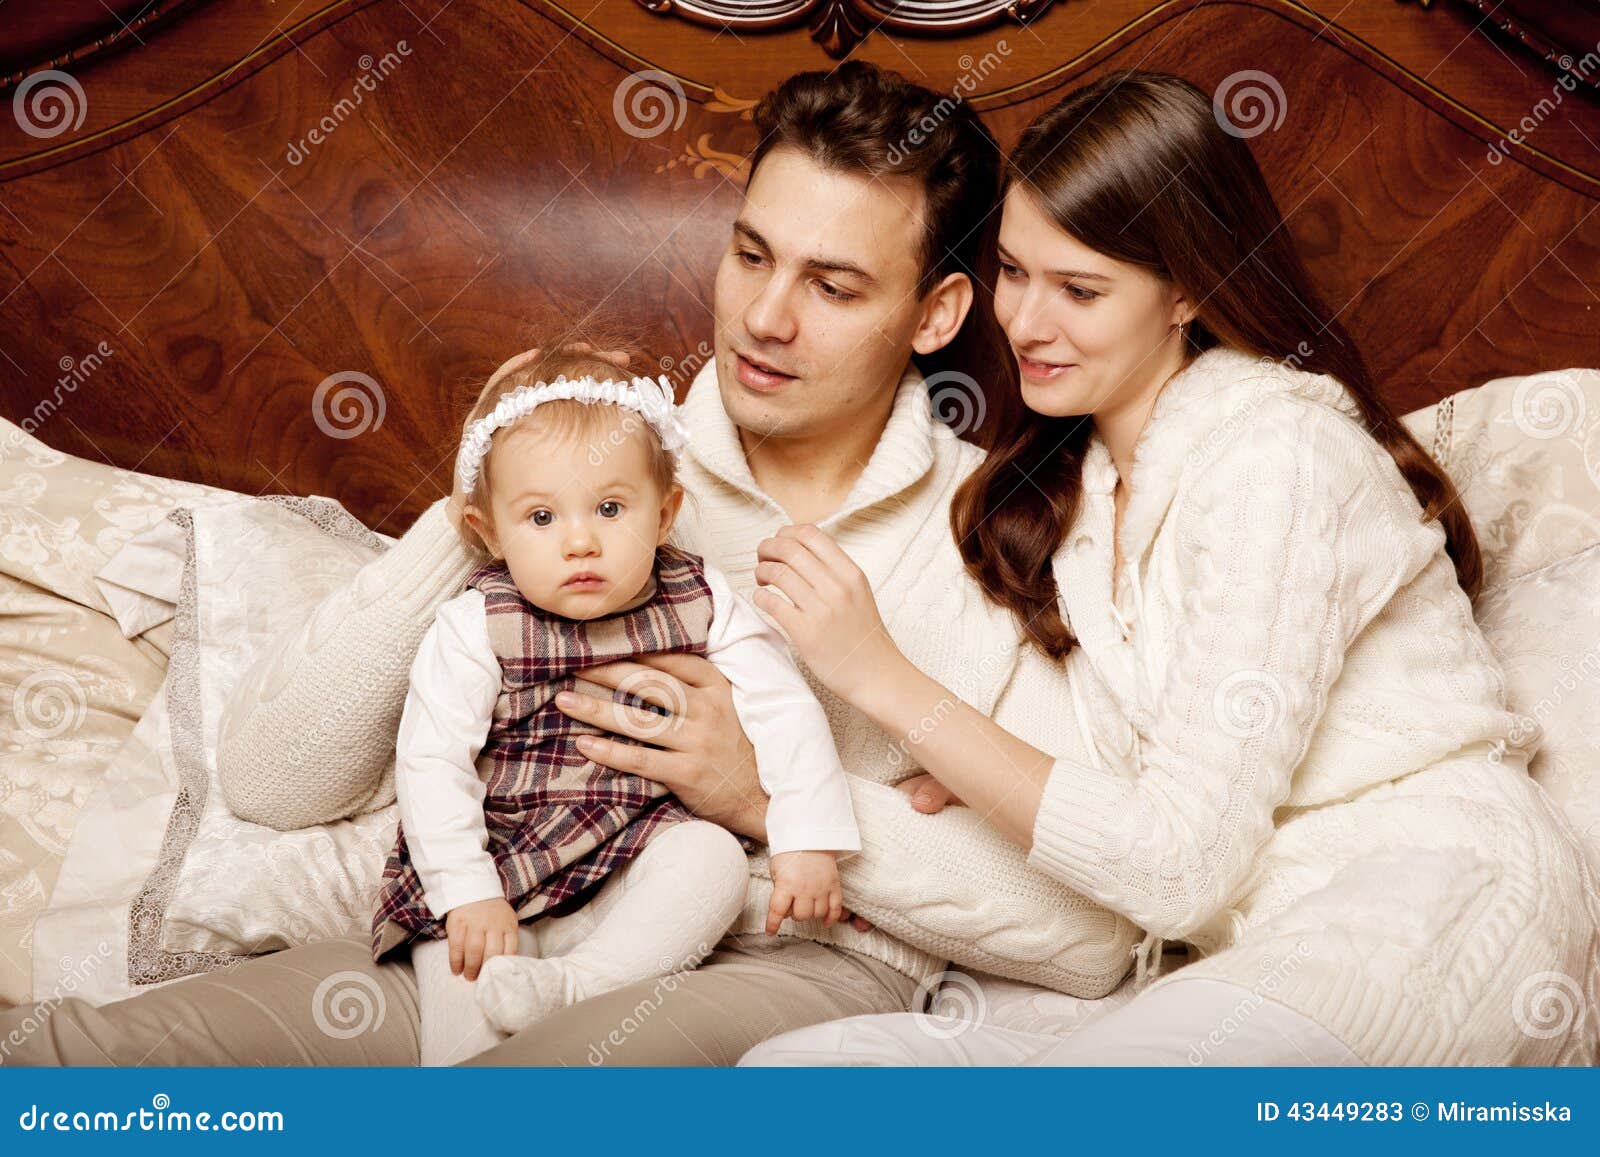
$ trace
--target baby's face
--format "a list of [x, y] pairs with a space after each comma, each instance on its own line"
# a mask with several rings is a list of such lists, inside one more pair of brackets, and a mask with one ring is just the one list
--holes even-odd
[[651, 574], [656, 548], [666, 541], [682, 492], [664, 495], [650, 476], [647, 435], [625, 425], [619, 412], [615, 430], [605, 429], [587, 437], [575, 434], [553, 435], [534, 423], [497, 434], [490, 455], [490, 503], [498, 549], [523, 597], [541, 609], [573, 619], [584, 620], [605, 616], [639, 596]]

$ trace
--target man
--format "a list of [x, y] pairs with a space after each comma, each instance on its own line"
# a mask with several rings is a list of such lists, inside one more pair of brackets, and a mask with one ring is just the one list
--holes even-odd
[[[969, 108], [855, 61], [830, 74], [800, 74], [766, 97], [755, 116], [763, 136], [715, 283], [715, 360], [696, 377], [681, 412], [692, 434], [680, 468], [688, 501], [673, 538], [723, 570], [744, 595], [755, 589], [756, 544], [789, 523], [813, 523], [835, 538], [868, 575], [890, 632], [912, 661], [1045, 751], [1082, 754], [1062, 668], [1023, 644], [1016, 622], [985, 601], [964, 570], [949, 531], [948, 502], [982, 454], [933, 418], [928, 384], [909, 359], [981, 347], [971, 274], [996, 204], [998, 149]], [[847, 905], [867, 919], [828, 928], [788, 922], [776, 937], [761, 931], [770, 885], [764, 855], [753, 856], [750, 902], [732, 931], [697, 970], [618, 990], [566, 1008], [473, 1059], [478, 1064], [731, 1064], [762, 1039], [851, 1014], [917, 1009], [949, 960], [1099, 997], [1124, 976], [1136, 929], [1025, 865], [1024, 853], [963, 807], [923, 815], [897, 786], [915, 778], [903, 749], [814, 681], [849, 776], [864, 851], [840, 865]], [[472, 566], [439, 504], [252, 672], [231, 701], [218, 760], [229, 804], [242, 816], [287, 829], [383, 805], [394, 791], [384, 772], [417, 639]], [[416, 985], [408, 964], [373, 965], [364, 939], [297, 947], [96, 1010], [69, 1000], [10, 1056], [15, 1063], [416, 1063]], [[667, 655], [648, 661], [675, 706], [675, 726], [646, 732], [654, 748], [592, 739], [591, 759], [663, 781], [697, 814], [761, 840], [766, 803], [724, 679], [704, 659]], [[322, 1031], [342, 987], [362, 989], [384, 1014], [357, 1035]], [[613, 733], [641, 733], [625, 707], [592, 697], [564, 710]], [[594, 676], [613, 685], [635, 672], [625, 664]]]

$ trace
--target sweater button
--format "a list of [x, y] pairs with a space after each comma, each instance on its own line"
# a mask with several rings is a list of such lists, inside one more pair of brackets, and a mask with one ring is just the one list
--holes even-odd
[[1078, 535], [1072, 544], [1074, 551], [1081, 553], [1089, 549], [1093, 545], [1093, 541], [1091, 537], [1087, 535]]

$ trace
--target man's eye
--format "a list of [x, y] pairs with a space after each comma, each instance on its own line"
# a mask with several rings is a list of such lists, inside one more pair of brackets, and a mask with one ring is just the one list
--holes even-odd
[[553, 512], [547, 509], [540, 509], [534, 511], [528, 516], [535, 526], [544, 527], [549, 525], [553, 522], [554, 518]]
[[606, 500], [601, 503], [598, 508], [598, 512], [602, 518], [615, 518], [621, 515], [622, 509], [621, 503], [614, 500]]

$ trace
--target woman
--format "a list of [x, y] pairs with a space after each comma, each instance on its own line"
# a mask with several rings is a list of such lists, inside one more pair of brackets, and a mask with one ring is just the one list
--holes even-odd
[[[1030, 862], [1146, 930], [1139, 979], [1166, 939], [1184, 940], [1202, 956], [1069, 1038], [985, 1028], [927, 1033], [914, 1014], [856, 1018], [789, 1033], [755, 1049], [743, 1063], [1139, 1063], [1594, 1064], [1600, 998], [1600, 906], [1572, 834], [1528, 777], [1500, 671], [1471, 615], [1480, 573], [1477, 545], [1454, 488], [1381, 400], [1349, 336], [1317, 297], [1246, 144], [1219, 127], [1205, 94], [1178, 77], [1127, 72], [1077, 91], [1026, 129], [1008, 166], [994, 307], [1015, 351], [1026, 410], [964, 487], [951, 518], [967, 564], [992, 600], [1016, 613], [1035, 645], [1068, 664], [1073, 711], [1093, 753], [1090, 765], [1053, 757], [1011, 736], [918, 672], [894, 649], [856, 567], [823, 534], [795, 527], [761, 544], [758, 604], [777, 619], [830, 688], [907, 743], [944, 798], [974, 807], [1027, 849]], [[1572, 1009], [1561, 1032], [1548, 1029], [1550, 1000]]]

